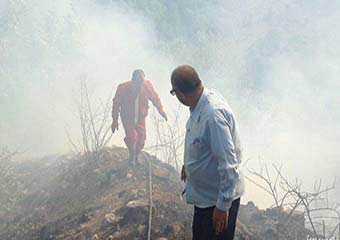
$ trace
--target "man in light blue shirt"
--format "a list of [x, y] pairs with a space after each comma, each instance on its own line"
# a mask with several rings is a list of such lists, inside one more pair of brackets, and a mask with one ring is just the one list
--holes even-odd
[[187, 203], [195, 205], [193, 228], [193, 240], [233, 239], [236, 225], [236, 220], [240, 202], [240, 198], [244, 192], [244, 180], [240, 170], [241, 156], [241, 150], [239, 136], [237, 129], [237, 124], [232, 111], [222, 96], [212, 90], [204, 88], [198, 75], [194, 68], [188, 65], [176, 67], [171, 76], [172, 89], [170, 93], [176, 96], [180, 102], [190, 108], [190, 117], [187, 122], [186, 128], [184, 162], [181, 175], [182, 180], [185, 181], [185, 195]]

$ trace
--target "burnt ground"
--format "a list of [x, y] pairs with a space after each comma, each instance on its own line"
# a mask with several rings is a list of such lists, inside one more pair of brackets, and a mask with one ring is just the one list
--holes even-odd
[[[131, 166], [127, 160], [127, 149], [115, 147], [105, 149], [100, 153], [97, 161], [93, 161], [91, 156], [50, 156], [38, 160], [16, 163], [15, 172], [15, 178], [19, 186], [0, 208], [0, 239], [63, 239], [67, 240], [76, 239], [82, 240], [95, 239], [147, 239], [149, 216], [149, 160], [152, 166], [152, 187], [153, 195], [151, 239], [163, 239], [180, 240], [191, 239], [192, 206], [186, 205], [181, 196], [183, 186], [178, 173], [173, 167], [158, 160], [144, 151], [141, 155], [141, 165]], [[250, 201], [247, 205], [241, 205], [238, 219], [235, 239], [275, 239], [275, 209], [260, 210]], [[287, 235], [287, 239], [305, 239], [308, 232], [304, 227], [304, 216], [298, 215], [290, 220], [288, 225], [282, 232]]]

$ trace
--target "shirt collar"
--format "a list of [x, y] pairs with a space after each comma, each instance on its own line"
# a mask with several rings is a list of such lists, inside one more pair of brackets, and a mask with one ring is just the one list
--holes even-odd
[[204, 106], [207, 101], [206, 88], [204, 88], [198, 101], [195, 107], [192, 109], [190, 111], [191, 118], [196, 122], [198, 122], [200, 114], [203, 109]]

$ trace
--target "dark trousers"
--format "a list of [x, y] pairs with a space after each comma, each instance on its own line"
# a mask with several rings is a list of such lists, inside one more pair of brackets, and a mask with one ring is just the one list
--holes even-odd
[[240, 198], [233, 200], [230, 210], [229, 208], [228, 224], [227, 228], [218, 236], [215, 235], [215, 231], [212, 220], [214, 207], [204, 208], [199, 208], [195, 206], [194, 210], [193, 229], [193, 240], [234, 240], [234, 235], [236, 224], [237, 216], [239, 208], [240, 202]]

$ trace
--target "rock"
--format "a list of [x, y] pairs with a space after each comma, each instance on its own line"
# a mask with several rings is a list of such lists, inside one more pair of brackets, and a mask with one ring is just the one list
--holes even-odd
[[124, 235], [124, 233], [117, 231], [113, 234], [114, 239], [123, 239]]
[[165, 228], [164, 233], [166, 235], [175, 235], [173, 236], [179, 235], [177, 234], [181, 232], [181, 226], [179, 224], [175, 223], [172, 223], [174, 224], [169, 225]]
[[178, 234], [181, 230], [181, 226], [179, 224], [176, 223], [172, 224], [172, 226], [174, 235], [178, 235]]
[[127, 174], [127, 178], [129, 178], [129, 180], [132, 176], [132, 173], [128, 172]]
[[157, 168], [153, 170], [153, 175], [160, 178], [165, 179], [169, 178], [169, 171], [170, 170]]
[[109, 213], [105, 215], [105, 220], [110, 223], [114, 223], [116, 219], [116, 217], [113, 213]]
[[135, 201], [130, 201], [125, 205], [130, 208], [140, 207], [144, 207], [149, 206], [148, 202], [147, 202], [144, 200], [133, 200]]
[[145, 231], [146, 227], [145, 225], [139, 225], [138, 228], [138, 232], [141, 234]]

